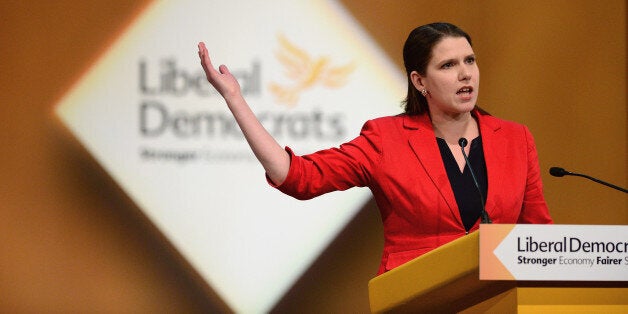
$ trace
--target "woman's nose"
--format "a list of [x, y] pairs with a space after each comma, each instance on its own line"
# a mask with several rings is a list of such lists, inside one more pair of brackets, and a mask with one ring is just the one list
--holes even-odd
[[470, 79], [471, 77], [471, 72], [468, 68], [463, 66], [460, 71], [459, 74], [459, 78], [461, 81], [465, 81]]

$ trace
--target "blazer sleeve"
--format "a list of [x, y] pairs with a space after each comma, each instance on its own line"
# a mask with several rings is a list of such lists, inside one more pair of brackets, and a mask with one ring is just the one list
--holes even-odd
[[538, 155], [535, 143], [532, 135], [528, 128], [524, 126], [525, 138], [527, 142], [527, 163], [527, 177], [522, 209], [517, 223], [526, 223], [543, 224], [554, 223], [549, 213], [548, 207], [543, 195], [543, 189], [538, 159]]
[[291, 158], [289, 171], [285, 181], [280, 185], [276, 185], [267, 178], [270, 185], [275, 187], [284, 193], [301, 200], [309, 199], [329, 192], [348, 189], [357, 186], [368, 186], [371, 180], [371, 173], [380, 159], [381, 153], [381, 136], [376, 121], [370, 120], [364, 124], [359, 136], [349, 142], [343, 144], [336, 148], [325, 149], [308, 155], [297, 156], [289, 147], [285, 147]]

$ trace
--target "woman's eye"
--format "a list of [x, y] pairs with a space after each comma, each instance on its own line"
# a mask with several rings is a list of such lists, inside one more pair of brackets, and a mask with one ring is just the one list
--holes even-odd
[[440, 67], [444, 69], [448, 68], [451, 68], [453, 65], [453, 63], [449, 62], [444, 64]]
[[465, 62], [468, 64], [473, 64], [475, 62], [475, 58], [471, 57], [470, 57], [466, 59], [465, 58]]

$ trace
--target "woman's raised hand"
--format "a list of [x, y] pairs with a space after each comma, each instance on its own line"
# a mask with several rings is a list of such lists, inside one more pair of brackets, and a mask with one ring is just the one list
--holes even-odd
[[240, 96], [240, 86], [238, 82], [225, 65], [220, 65], [217, 71], [212, 65], [205, 43], [201, 42], [198, 45], [198, 52], [201, 63], [206, 75], [207, 79], [212, 86], [221, 94], [223, 98], [228, 99], [235, 96]]
[[236, 121], [243, 133], [253, 152], [264, 168], [269, 178], [276, 184], [281, 184], [287, 176], [290, 165], [290, 157], [286, 151], [275, 140], [259, 121], [246, 102], [241, 93], [240, 86], [238, 82], [225, 65], [221, 65], [217, 71], [213, 66], [204, 43], [200, 42], [198, 45], [198, 53], [208, 81], [222, 96], [225, 100]]

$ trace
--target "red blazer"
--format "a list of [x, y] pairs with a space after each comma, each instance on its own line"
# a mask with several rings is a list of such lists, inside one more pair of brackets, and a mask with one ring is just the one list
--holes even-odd
[[[373, 194], [381, 214], [385, 240], [379, 274], [394, 268], [431, 250], [466, 234], [459, 211], [439, 150], [429, 116], [425, 114], [418, 116], [401, 115], [376, 119], [367, 121], [358, 137], [338, 148], [333, 148], [302, 156], [296, 156], [290, 149], [286, 148], [291, 156], [290, 170], [285, 181], [276, 188], [298, 199], [308, 199], [328, 192], [347, 189], [356, 186], [369, 187]], [[542, 191], [542, 185], [536, 148], [531, 134], [526, 126], [474, 112], [479, 124], [487, 170], [488, 184], [486, 210], [494, 223], [552, 223]], [[479, 228], [477, 223], [471, 230]]]

